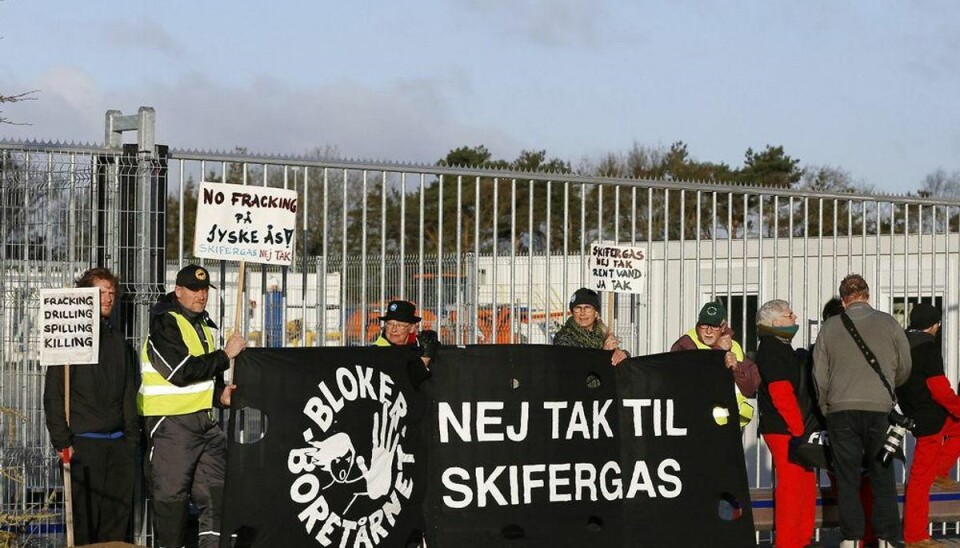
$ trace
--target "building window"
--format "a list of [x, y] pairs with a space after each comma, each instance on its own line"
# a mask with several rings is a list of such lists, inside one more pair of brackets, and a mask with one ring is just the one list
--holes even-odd
[[717, 297], [728, 311], [728, 322], [734, 333], [733, 337], [741, 346], [745, 352], [751, 352], [756, 350], [757, 346], [756, 318], [758, 307], [758, 295], [733, 295], [729, 296], [721, 295]]
[[893, 302], [893, 309], [891, 313], [904, 327], [909, 326], [909, 315], [912, 310], [913, 304], [920, 302], [932, 305], [942, 312], [943, 310], [943, 296], [932, 297], [927, 295], [922, 297], [894, 297]]

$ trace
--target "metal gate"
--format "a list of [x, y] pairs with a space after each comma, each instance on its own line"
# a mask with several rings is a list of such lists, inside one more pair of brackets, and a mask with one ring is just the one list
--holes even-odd
[[[413, 299], [423, 312], [425, 327], [437, 329], [446, 344], [550, 343], [553, 332], [566, 320], [568, 296], [587, 281], [589, 244], [603, 240], [644, 249], [638, 293], [604, 295], [604, 317], [632, 354], [660, 353], [694, 324], [701, 303], [717, 297], [726, 301], [738, 339], [748, 351], [756, 349], [755, 312], [762, 303], [775, 297], [790, 301], [802, 324], [796, 344], [809, 345], [815, 336], [822, 306], [846, 273], [861, 272], [871, 285], [873, 305], [905, 321], [911, 304], [922, 299], [942, 306], [946, 372], [956, 381], [960, 355], [960, 201], [953, 199], [837, 194], [771, 188], [598, 177], [568, 173], [535, 173], [228, 153], [205, 153], [173, 149], [154, 144], [152, 108], [131, 116], [107, 112], [104, 146], [0, 142], [0, 225], [3, 313], [0, 319], [0, 511], [22, 541], [55, 542], [60, 520], [58, 467], [45, 430], [41, 405], [42, 376], [33, 326], [39, 306], [38, 288], [65, 286], [91, 265], [108, 266], [121, 275], [123, 293], [118, 312], [134, 345], [143, 340], [147, 307], [172, 284], [176, 270], [191, 261], [197, 185], [202, 181], [292, 188], [300, 194], [296, 256], [291, 267], [247, 265], [244, 288], [237, 288], [238, 265], [206, 261], [220, 290], [209, 311], [229, 333], [236, 317], [250, 344], [274, 346], [369, 345], [385, 302], [393, 298]], [[770, 457], [757, 439], [754, 422], [743, 435], [752, 487], [770, 486]], [[137, 130], [137, 143], [123, 144], [122, 132]]]

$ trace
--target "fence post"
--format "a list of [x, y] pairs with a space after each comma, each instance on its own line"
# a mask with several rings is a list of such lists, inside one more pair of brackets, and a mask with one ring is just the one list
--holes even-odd
[[[136, 115], [124, 115], [118, 110], [107, 110], [105, 124], [105, 146], [115, 152], [98, 158], [98, 174], [101, 227], [97, 260], [102, 264], [113, 263], [121, 280], [122, 292], [115, 315], [119, 324], [124, 326], [126, 336], [138, 349], [147, 334], [149, 308], [165, 290], [166, 205], [168, 162], [168, 147], [155, 143], [155, 110], [150, 107], [141, 107]], [[133, 510], [134, 530], [139, 536], [138, 541], [145, 544], [148, 529], [144, 484], [140, 484], [135, 499], [137, 507]], [[123, 132], [136, 131], [136, 143], [123, 144]]]

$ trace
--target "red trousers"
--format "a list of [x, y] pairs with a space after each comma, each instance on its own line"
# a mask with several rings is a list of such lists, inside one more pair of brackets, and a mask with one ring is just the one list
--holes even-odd
[[960, 455], [960, 422], [949, 415], [943, 427], [937, 434], [917, 437], [906, 489], [904, 513], [904, 540], [909, 543], [923, 540], [929, 538], [928, 530], [929, 514], [929, 493], [935, 477], [947, 475]]
[[788, 446], [791, 436], [784, 434], [763, 434], [763, 438], [772, 455], [775, 475], [774, 510], [775, 548], [802, 548], [808, 544], [814, 531], [815, 524], [817, 491], [816, 478], [813, 471], [788, 461]]

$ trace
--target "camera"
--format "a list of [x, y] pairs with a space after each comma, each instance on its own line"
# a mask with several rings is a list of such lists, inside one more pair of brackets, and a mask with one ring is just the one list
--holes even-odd
[[908, 417], [899, 413], [895, 410], [891, 410], [888, 416], [889, 426], [886, 433], [886, 438], [878, 458], [884, 466], [888, 465], [892, 458], [896, 457], [901, 450], [906, 432], [913, 429], [916, 425], [914, 421]]

